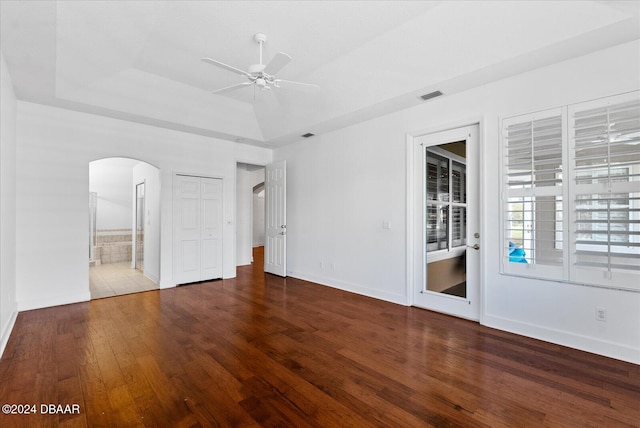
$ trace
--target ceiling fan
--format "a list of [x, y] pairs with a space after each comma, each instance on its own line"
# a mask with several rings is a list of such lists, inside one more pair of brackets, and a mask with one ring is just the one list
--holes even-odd
[[259, 45], [259, 63], [250, 65], [247, 72], [245, 71], [218, 61], [208, 58], [202, 58], [202, 61], [232, 72], [246, 77], [248, 81], [236, 84], [212, 91], [215, 94], [227, 92], [247, 86], [253, 86], [263, 90], [270, 90], [274, 87], [279, 88], [283, 86], [288, 86], [295, 88], [314, 90], [320, 89], [318, 85], [280, 79], [275, 78], [275, 74], [291, 61], [291, 56], [282, 52], [277, 53], [268, 64], [264, 65], [262, 52], [263, 44], [267, 39], [266, 35], [262, 33], [256, 33], [253, 38]]

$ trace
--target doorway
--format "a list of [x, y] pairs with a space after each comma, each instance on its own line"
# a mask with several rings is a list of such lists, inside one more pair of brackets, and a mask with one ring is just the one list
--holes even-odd
[[411, 280], [413, 305], [473, 320], [479, 320], [480, 273], [479, 164], [478, 124], [455, 129], [413, 137], [410, 143], [411, 159], [410, 187], [411, 191], [410, 227], [412, 231], [409, 236], [411, 251], [412, 276]]
[[264, 272], [286, 277], [286, 168], [286, 161], [280, 161], [264, 166], [236, 163], [236, 266], [242, 266], [255, 262], [253, 248], [263, 247], [264, 261]]
[[236, 267], [245, 266], [256, 262], [255, 249], [264, 246], [265, 236], [265, 225], [264, 221], [265, 211], [265, 193], [264, 189], [265, 175], [265, 169], [264, 165], [247, 164], [238, 162], [236, 168]]
[[90, 220], [89, 243], [89, 286], [92, 299], [100, 298], [145, 291], [158, 288], [160, 269], [160, 169], [141, 161], [128, 158], [108, 158], [89, 162], [89, 210]]

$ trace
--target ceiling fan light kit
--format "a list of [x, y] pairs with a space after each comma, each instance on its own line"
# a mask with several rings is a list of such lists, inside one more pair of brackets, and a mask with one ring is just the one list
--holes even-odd
[[299, 82], [280, 79], [276, 79], [275, 74], [290, 62], [292, 58], [287, 54], [279, 51], [271, 60], [267, 65], [263, 64], [263, 43], [267, 41], [267, 36], [262, 33], [256, 33], [253, 38], [259, 46], [259, 63], [250, 65], [247, 71], [240, 69], [210, 58], [202, 58], [202, 61], [226, 70], [243, 76], [247, 78], [249, 82], [244, 82], [225, 87], [212, 91], [212, 93], [217, 94], [232, 91], [239, 88], [252, 85], [262, 90], [270, 90], [274, 87], [279, 89], [283, 83], [287, 86], [310, 89], [320, 89], [317, 85]]

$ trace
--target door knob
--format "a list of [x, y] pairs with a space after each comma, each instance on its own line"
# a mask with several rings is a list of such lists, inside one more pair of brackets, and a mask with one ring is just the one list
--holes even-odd
[[479, 250], [480, 247], [479, 244], [475, 243], [477, 244], [471, 245], [467, 245], [467, 247], [472, 248], [476, 250]]
[[282, 225], [279, 227], [283, 228], [286, 228], [286, 225]]

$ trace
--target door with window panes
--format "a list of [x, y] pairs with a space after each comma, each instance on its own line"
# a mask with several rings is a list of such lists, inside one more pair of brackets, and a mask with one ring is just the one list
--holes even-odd
[[414, 196], [414, 230], [422, 232], [422, 244], [414, 249], [414, 305], [470, 319], [479, 319], [479, 253], [480, 249], [478, 181], [478, 127], [475, 125], [422, 136], [415, 138], [413, 153], [415, 175]]

